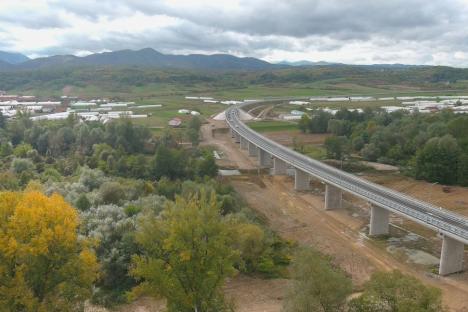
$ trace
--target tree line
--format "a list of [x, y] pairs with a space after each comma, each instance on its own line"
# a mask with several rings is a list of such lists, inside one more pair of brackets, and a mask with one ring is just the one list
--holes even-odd
[[429, 114], [401, 112], [388, 113], [380, 109], [374, 109], [366, 108], [363, 112], [351, 111], [343, 108], [334, 115], [320, 110], [310, 117], [306, 115], [301, 119], [298, 125], [301, 131], [312, 133], [329, 133], [333, 135], [326, 139], [325, 145], [328, 158], [340, 159], [358, 156], [366, 160], [379, 162], [398, 166], [407, 174], [416, 178], [443, 184], [449, 184], [468, 185], [468, 116], [455, 114], [448, 110]]

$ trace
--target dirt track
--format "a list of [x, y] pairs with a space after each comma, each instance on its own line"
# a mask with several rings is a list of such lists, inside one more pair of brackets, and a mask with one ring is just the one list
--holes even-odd
[[[356, 285], [361, 285], [376, 270], [386, 270], [397, 269], [413, 275], [419, 278], [424, 282], [441, 288], [444, 294], [444, 302], [453, 311], [468, 311], [468, 273], [461, 274], [448, 277], [441, 277], [429, 273], [420, 267], [407, 263], [387, 252], [373, 240], [369, 240], [365, 234], [365, 228], [368, 221], [366, 215], [365, 203], [352, 198], [344, 197], [353, 203], [353, 209], [344, 209], [336, 211], [324, 211], [320, 183], [314, 186], [316, 192], [294, 192], [292, 177], [275, 177], [266, 175], [264, 176], [244, 176], [232, 178], [232, 184], [248, 203], [253, 208], [263, 215], [273, 229], [285, 238], [296, 241], [300, 244], [311, 245], [325, 253], [331, 255], [336, 263], [342, 267], [352, 278]], [[255, 159], [251, 158], [234, 143], [228, 133], [223, 134], [218, 132], [212, 138], [210, 130], [203, 134], [207, 144], [215, 145], [224, 152], [226, 158], [222, 161], [232, 167], [237, 167], [241, 169], [256, 167]], [[405, 222], [396, 216], [391, 219], [403, 227], [410, 224], [412, 229], [417, 226]], [[418, 186], [412, 188], [403, 183], [404, 190], [425, 189]], [[364, 215], [356, 216], [355, 206], [359, 206]], [[264, 311], [280, 311], [280, 302], [276, 302], [278, 306]], [[399, 184], [386, 181], [387, 186], [398, 188]], [[434, 237], [436, 233], [426, 231], [429, 240]], [[457, 202], [464, 202], [457, 197]], [[418, 193], [413, 195], [425, 197]], [[413, 185], [420, 182], [412, 181]], [[377, 180], [376, 176], [370, 179]]]

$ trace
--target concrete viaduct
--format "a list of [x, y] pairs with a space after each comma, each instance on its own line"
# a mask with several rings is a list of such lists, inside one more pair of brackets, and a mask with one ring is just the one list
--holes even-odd
[[464, 245], [468, 243], [468, 219], [462, 216], [368, 181], [325, 164], [321, 162], [307, 157], [277, 143], [257, 133], [244, 124], [240, 117], [240, 111], [243, 106], [261, 103], [259, 100], [257, 103], [246, 103], [233, 106], [226, 110], [226, 121], [231, 130], [231, 134], [235, 141], [240, 144], [240, 148], [248, 151], [249, 156], [258, 157], [259, 167], [270, 168], [273, 175], [285, 175], [288, 167], [294, 168], [295, 173], [294, 186], [295, 190], [308, 190], [310, 183], [310, 178], [312, 177], [321, 181], [326, 185], [325, 196], [325, 210], [340, 209], [342, 206], [342, 195], [343, 191], [350, 193], [363, 199], [370, 203], [371, 209], [369, 236], [389, 234], [389, 214], [393, 213], [403, 216], [438, 232], [443, 238], [439, 269], [439, 275], [446, 275], [463, 271]]

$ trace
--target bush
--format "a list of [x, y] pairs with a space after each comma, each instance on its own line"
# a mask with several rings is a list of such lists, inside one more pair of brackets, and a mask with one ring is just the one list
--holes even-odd
[[398, 271], [391, 272], [378, 272], [373, 274], [369, 282], [365, 285], [365, 289], [361, 296], [352, 300], [349, 309], [350, 312], [388, 312], [413, 311], [436, 312], [441, 312], [445, 311], [442, 305], [441, 291], [433, 287], [425, 286], [417, 279], [409, 275], [405, 275]]
[[82, 233], [100, 242], [96, 250], [97, 256], [101, 265], [101, 275], [97, 283], [97, 290], [93, 297], [93, 301], [108, 306], [125, 301], [125, 292], [129, 290], [136, 285], [136, 281], [128, 275], [128, 270], [131, 260], [131, 256], [138, 253], [138, 249], [134, 241], [133, 236], [135, 229], [135, 217], [128, 216], [124, 211], [124, 209], [115, 205], [102, 205], [95, 208], [92, 208], [82, 214], [84, 228]]
[[105, 204], [117, 204], [121, 202], [125, 197], [125, 191], [119, 182], [106, 182], [101, 185], [99, 189], [100, 201], [101, 202]]
[[291, 286], [286, 298], [284, 308], [284, 312], [311, 312], [315, 311], [320, 312], [330, 312], [343, 311], [346, 304], [346, 300], [352, 289], [352, 284], [350, 279], [346, 277], [340, 269], [332, 266], [329, 260], [315, 251], [310, 249], [303, 249], [298, 252], [293, 263], [292, 272], [292, 279]]
[[35, 167], [32, 161], [30, 159], [14, 158], [11, 164], [11, 168], [14, 173], [19, 174], [23, 173], [24, 172], [30, 172], [34, 171]]
[[87, 210], [91, 207], [91, 203], [90, 202], [85, 194], [81, 194], [79, 198], [78, 199], [75, 204], [76, 208], [77, 208], [82, 211], [86, 211]]

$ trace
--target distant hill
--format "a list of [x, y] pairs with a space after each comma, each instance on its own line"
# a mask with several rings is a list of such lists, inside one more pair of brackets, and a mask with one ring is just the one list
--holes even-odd
[[289, 61], [282, 61], [276, 64], [282, 65], [298, 67], [302, 67], [325, 66], [354, 66], [371, 68], [380, 69], [403, 69], [411, 67], [424, 67], [424, 65], [417, 65], [397, 64], [399, 63], [391, 64], [380, 64], [358, 65], [353, 65], [341, 63], [337, 63], [322, 61], [313, 62], [313, 61], [302, 60], [293, 62]]
[[289, 61], [282, 61], [276, 64], [282, 65], [295, 66], [321, 66], [340, 65], [345, 65], [341, 63], [334, 63], [323, 61], [319, 61], [315, 62], [304, 60], [300, 60], [302, 61], [293, 61], [295, 62]]
[[0, 61], [11, 64], [17, 64], [22, 63], [29, 60], [30, 59], [26, 56], [22, 54], [18, 53], [12, 53], [8, 52], [0, 51]]
[[131, 66], [176, 69], [222, 70], [258, 70], [280, 68], [281, 66], [269, 63], [262, 60], [250, 57], [246, 57], [242, 58], [226, 54], [202, 55], [198, 54], [184, 55], [175, 55], [163, 54], [150, 48], [146, 48], [138, 51], [130, 50], [125, 50], [92, 54], [84, 57], [78, 57], [70, 55], [61, 55], [35, 59], [22, 63], [15, 67], [18, 69], [41, 69], [57, 67], [78, 66], [121, 66], [119, 67]]

